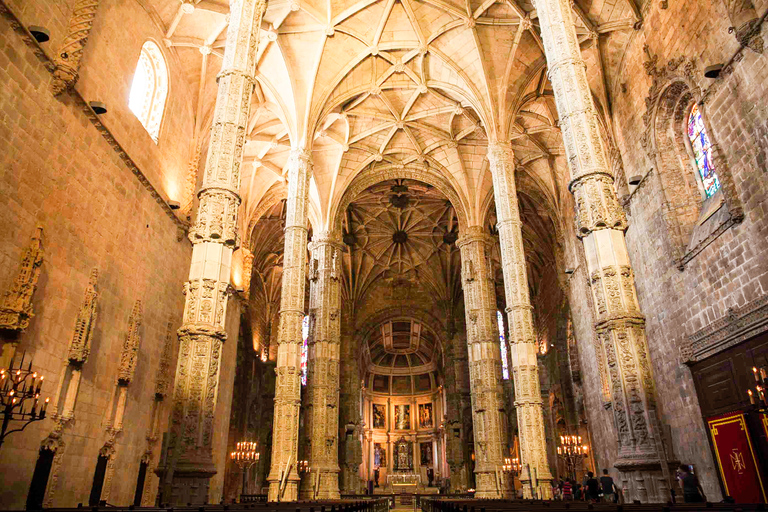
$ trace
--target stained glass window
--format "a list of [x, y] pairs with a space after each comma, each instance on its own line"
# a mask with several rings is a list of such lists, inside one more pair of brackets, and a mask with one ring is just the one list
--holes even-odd
[[504, 325], [503, 316], [501, 312], [497, 310], [497, 317], [499, 333], [502, 368], [502, 374], [504, 380], [509, 380], [509, 375], [508, 360], [507, 349], [504, 332]]
[[139, 120], [156, 143], [158, 142], [159, 131], [168, 89], [168, 75], [165, 60], [159, 46], [151, 41], [147, 41], [142, 47], [131, 87], [129, 99], [129, 107]]
[[302, 340], [301, 359], [300, 366], [301, 384], [306, 387], [307, 381], [307, 368], [308, 346], [309, 324], [309, 315], [306, 315], [303, 320], [302, 325]]
[[690, 141], [699, 174], [700, 174], [707, 198], [713, 196], [720, 187], [720, 183], [715, 169], [712, 164], [711, 155], [711, 142], [704, 126], [701, 114], [698, 105], [694, 105], [689, 116], [688, 123], [688, 136]]

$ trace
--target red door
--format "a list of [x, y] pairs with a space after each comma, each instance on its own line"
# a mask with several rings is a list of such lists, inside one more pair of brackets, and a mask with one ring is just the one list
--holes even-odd
[[743, 413], [737, 412], [708, 418], [707, 422], [712, 439], [717, 461], [725, 489], [725, 493], [733, 498], [738, 503], [766, 503], [764, 487], [758, 470], [755, 455]]

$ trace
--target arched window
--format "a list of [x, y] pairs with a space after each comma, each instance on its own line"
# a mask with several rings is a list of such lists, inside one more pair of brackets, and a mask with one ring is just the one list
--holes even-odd
[[701, 178], [703, 187], [707, 197], [712, 197], [720, 187], [720, 182], [711, 161], [711, 142], [704, 126], [701, 114], [697, 104], [694, 105], [690, 112], [688, 119], [688, 126], [687, 130], [698, 171]]
[[300, 366], [301, 384], [306, 387], [307, 381], [307, 370], [308, 348], [309, 322], [309, 315], [306, 315], [303, 320], [302, 325], [302, 338], [301, 359]]
[[158, 45], [151, 41], [146, 41], [142, 47], [131, 88], [129, 100], [129, 107], [143, 125], [154, 141], [158, 141], [159, 131], [168, 90], [168, 76], [166, 63]]
[[508, 381], [509, 377], [508, 359], [506, 342], [504, 332], [504, 322], [502, 313], [499, 311], [497, 311], [497, 319], [499, 332], [500, 346], [501, 355], [502, 371], [503, 379]]

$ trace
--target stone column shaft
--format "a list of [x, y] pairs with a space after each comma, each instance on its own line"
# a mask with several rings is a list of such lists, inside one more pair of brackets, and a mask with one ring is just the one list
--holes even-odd
[[[510, 355], [514, 382], [515, 406], [517, 415], [522, 464], [536, 470], [536, 476], [540, 486], [540, 497], [551, 500], [551, 475], [548, 464], [536, 344], [527, 275], [527, 267], [524, 253], [522, 231], [514, 174], [514, 155], [509, 143], [491, 143], [488, 149], [488, 157], [492, 174], [500, 241], [511, 351]], [[530, 476], [524, 471], [521, 479], [525, 498], [531, 498]]]
[[656, 416], [655, 389], [645, 336], [645, 320], [638, 305], [633, 272], [629, 259], [624, 233], [627, 227], [626, 217], [619, 203], [598, 127], [598, 121], [586, 75], [586, 66], [581, 56], [569, 0], [536, 0], [536, 4], [567, 157], [572, 179], [568, 187], [574, 195], [577, 207], [576, 221], [577, 235], [583, 242], [595, 311], [595, 326], [600, 347], [606, 360], [619, 452], [615, 465], [622, 473], [622, 479], [628, 487], [629, 499], [639, 499], [643, 502], [665, 500], [667, 483], [661, 472], [664, 462], [659, 451], [660, 434]]
[[301, 487], [301, 499], [339, 499], [339, 476], [338, 453], [340, 332], [340, 286], [341, 242], [340, 237], [324, 234], [314, 236], [310, 248], [311, 253], [310, 272], [310, 336], [308, 345], [308, 372], [305, 409], [306, 413], [305, 419], [309, 442], [308, 461], [311, 472], [303, 477]]
[[169, 441], [170, 460], [164, 471], [164, 501], [179, 503], [207, 503], [209, 478], [216, 472], [212, 455], [213, 424], [217, 395], [222, 344], [226, 339], [225, 322], [230, 283], [232, 253], [238, 246], [237, 218], [240, 201], [240, 169], [246, 128], [255, 80], [256, 52], [261, 20], [266, 4], [265, 0], [232, 0], [229, 25], [213, 120], [203, 183], [198, 195], [200, 201], [196, 222], [190, 233], [193, 249], [189, 278], [184, 286], [185, 302], [183, 325], [178, 331], [180, 344], [173, 399]]
[[288, 175], [288, 189], [280, 317], [279, 323], [271, 467], [269, 475], [269, 501], [295, 501], [298, 496], [298, 484], [299, 478], [296, 468], [298, 453], [298, 436], [300, 400], [300, 364], [302, 340], [302, 324], [304, 313], [307, 249], [307, 226], [308, 194], [311, 171], [310, 153], [302, 150], [295, 150], [291, 153]]
[[360, 415], [362, 396], [361, 381], [358, 355], [356, 349], [354, 329], [355, 321], [354, 308], [350, 301], [342, 302], [341, 313], [342, 318], [341, 327], [341, 350], [343, 355], [340, 365], [340, 386], [339, 409], [342, 426], [339, 431], [341, 460], [341, 489], [346, 494], [355, 494], [363, 492], [363, 482], [359, 475], [360, 466], [363, 462], [362, 431], [362, 423], [363, 419]]
[[458, 240], [462, 261], [462, 280], [464, 289], [467, 339], [475, 451], [476, 498], [506, 498], [510, 492], [507, 482], [508, 474], [502, 471], [506, 449], [506, 435], [502, 430], [505, 405], [502, 383], [501, 363], [494, 281], [490, 258], [491, 237], [483, 233], [481, 226], [473, 226]]

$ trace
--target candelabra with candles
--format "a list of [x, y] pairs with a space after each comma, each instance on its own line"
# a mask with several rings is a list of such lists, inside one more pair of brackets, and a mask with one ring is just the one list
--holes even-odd
[[557, 448], [558, 457], [565, 462], [567, 472], [571, 478], [576, 479], [576, 468], [582, 466], [584, 460], [588, 454], [588, 446], [582, 443], [582, 437], [574, 435], [567, 435], [565, 436], [560, 436], [560, 444]]
[[307, 460], [299, 460], [297, 466], [297, 470], [299, 474], [303, 474], [307, 473], [311, 471], [311, 469]]
[[[45, 418], [49, 399], [47, 398], [40, 405], [40, 393], [43, 383], [44, 377], [33, 370], [31, 360], [24, 369], [25, 352], [15, 367], [15, 355], [11, 360], [8, 368], [0, 368], [0, 411], [2, 415], [2, 426], [0, 430], [0, 447], [8, 435], [24, 430], [30, 424]], [[9, 429], [12, 422], [21, 422], [20, 427]]]
[[754, 392], [750, 387], [747, 391], [751, 404], [756, 407], [757, 410], [765, 412], [768, 411], [768, 392], [766, 389], [766, 382], [768, 379], [768, 372], [764, 366], [759, 369], [753, 366], [752, 371], [756, 383]]
[[230, 453], [230, 459], [242, 470], [243, 478], [243, 494], [247, 494], [247, 477], [249, 468], [259, 461], [260, 454], [257, 450], [257, 442], [241, 441], [236, 444], [236, 450]]
[[523, 465], [519, 462], [519, 458], [515, 457], [513, 458], [504, 458], [504, 464], [502, 468], [504, 472], [509, 473], [514, 477], [519, 475]]

